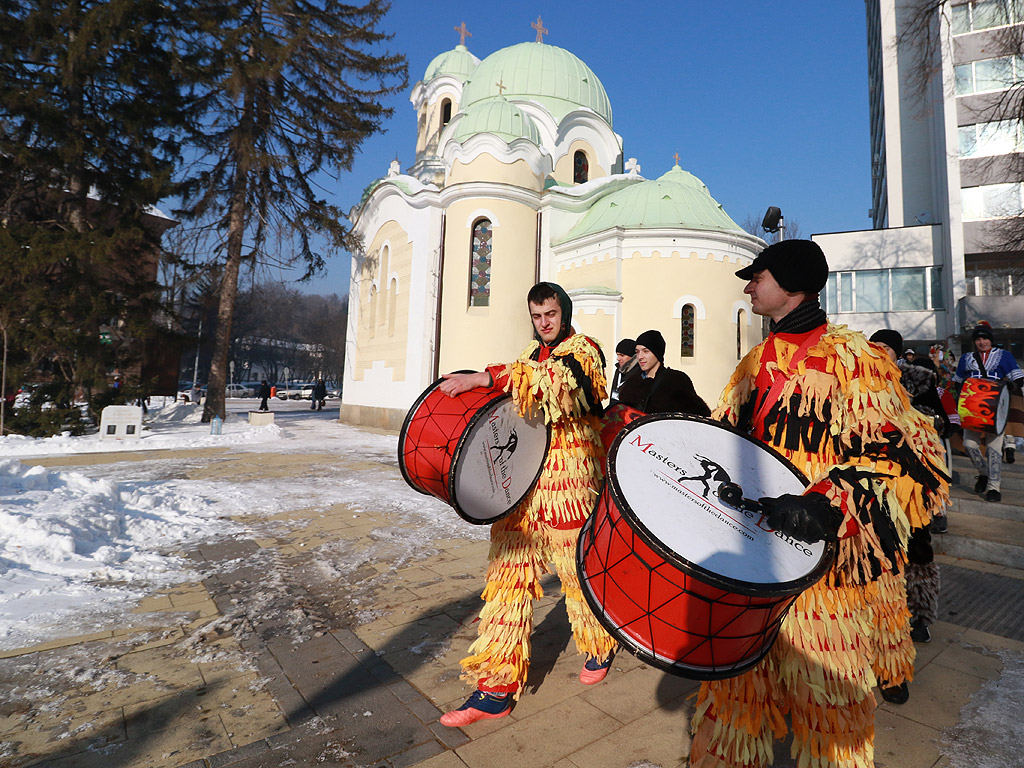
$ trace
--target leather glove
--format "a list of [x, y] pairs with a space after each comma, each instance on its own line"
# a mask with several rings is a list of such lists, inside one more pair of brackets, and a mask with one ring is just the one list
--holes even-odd
[[766, 515], [769, 526], [774, 529], [806, 543], [813, 543], [824, 540], [829, 541], [837, 541], [839, 528], [843, 519], [842, 513], [833, 506], [823, 494], [813, 492], [803, 495], [786, 494], [775, 498], [765, 497], [758, 500]]

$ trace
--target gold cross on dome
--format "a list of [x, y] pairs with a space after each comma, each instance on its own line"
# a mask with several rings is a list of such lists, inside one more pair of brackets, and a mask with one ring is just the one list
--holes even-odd
[[677, 151], [673, 156], [675, 160], [675, 165], [678, 166], [679, 164], [679, 155]]
[[549, 31], [543, 26], [542, 20], [539, 14], [536, 23], [531, 23], [531, 27], [537, 31], [536, 42], [541, 43], [543, 42], [543, 35], [548, 34]]
[[499, 80], [495, 85], [499, 90], [499, 95], [503, 96], [503, 92], [507, 87], [503, 85], [503, 79]]
[[460, 26], [454, 28], [455, 31], [460, 34], [460, 45], [464, 46], [466, 37], [472, 37], [472, 33], [470, 33], [466, 27], [465, 23], [466, 22], [462, 21]]

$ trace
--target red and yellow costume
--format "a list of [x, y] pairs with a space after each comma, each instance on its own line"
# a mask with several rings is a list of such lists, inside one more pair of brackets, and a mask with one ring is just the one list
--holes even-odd
[[484, 691], [513, 693], [517, 699], [528, 672], [533, 611], [532, 600], [543, 595], [539, 579], [552, 562], [559, 576], [578, 652], [604, 661], [615, 647], [615, 642], [600, 625], [584, 601], [574, 561], [578, 532], [595, 505], [601, 487], [603, 454], [599, 436], [600, 422], [594, 411], [605, 395], [604, 365], [597, 343], [578, 333], [551, 348], [532, 341], [515, 363], [487, 368], [496, 386], [510, 392], [521, 415], [541, 414], [551, 428], [551, 444], [538, 484], [513, 513], [492, 526], [487, 583], [481, 597], [486, 601], [479, 618], [479, 638], [469, 647], [470, 655], [462, 660], [463, 678]]
[[901, 574], [910, 527], [930, 518], [930, 511], [948, 496], [942, 447], [923, 416], [911, 408], [897, 368], [859, 333], [830, 323], [802, 333], [773, 333], [742, 360], [723, 393], [713, 417], [746, 430], [787, 457], [812, 480], [808, 490], [824, 494], [843, 514], [837, 560], [825, 577], [797, 598], [769, 655], [753, 669], [735, 678], [702, 683], [692, 724], [691, 767], [751, 768], [771, 764], [774, 740], [786, 736], [785, 716], [790, 715], [794, 734], [793, 753], [802, 767], [872, 766], [876, 674], [893, 684], [912, 675], [914, 648], [910, 641], [905, 589]]

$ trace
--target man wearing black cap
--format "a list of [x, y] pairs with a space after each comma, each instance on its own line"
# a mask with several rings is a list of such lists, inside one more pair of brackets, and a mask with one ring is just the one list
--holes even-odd
[[705, 402], [696, 392], [691, 380], [686, 373], [668, 368], [664, 363], [666, 343], [661, 333], [656, 330], [648, 330], [641, 334], [635, 342], [640, 375], [632, 378], [620, 390], [620, 401], [647, 413], [678, 412], [706, 416], [710, 415], [710, 409]]
[[[905, 558], [909, 511], [920, 515], [947, 496], [941, 445], [929, 439], [899, 382], [897, 369], [862, 334], [828, 322], [817, 296], [827, 282], [828, 268], [822, 249], [809, 240], [786, 240], [764, 249], [751, 265], [739, 271], [755, 313], [771, 318], [770, 335], [740, 361], [712, 416], [759, 439], [791, 461], [811, 482], [803, 494], [760, 499], [762, 524], [801, 541], [838, 540], [836, 560], [824, 577], [797, 597], [769, 654], [742, 676], [702, 683], [692, 723], [690, 765], [702, 768], [763, 768], [772, 762], [774, 740], [785, 738], [787, 718], [793, 728], [793, 755], [802, 767], [872, 766], [876, 673], [892, 681], [896, 669], [906, 668], [893, 656], [914, 653], [907, 632], [886, 631], [885, 623], [910, 623], [901, 579], [878, 579]], [[902, 606], [902, 612], [891, 615], [884, 608]]]
[[[961, 385], [970, 377], [998, 381], [1006, 380], [1013, 391], [1019, 392], [1024, 381], [1024, 373], [1010, 352], [994, 346], [991, 326], [986, 322], [982, 322], [972, 331], [972, 338], [975, 349], [973, 354], [963, 354], [960, 358], [956, 373], [953, 378], [954, 383]], [[1003, 460], [1003, 433], [993, 434], [965, 428], [963, 436], [964, 447], [979, 473], [975, 486], [975, 492], [985, 494], [986, 501], [1001, 502], [1001, 467]], [[983, 439], [987, 442], [987, 463], [981, 452], [980, 444]]]
[[636, 340], [629, 338], [624, 338], [616, 345], [616, 362], [612, 382], [609, 393], [610, 400], [609, 406], [619, 401], [619, 392], [626, 380], [639, 374], [639, 369], [637, 365], [636, 348]]

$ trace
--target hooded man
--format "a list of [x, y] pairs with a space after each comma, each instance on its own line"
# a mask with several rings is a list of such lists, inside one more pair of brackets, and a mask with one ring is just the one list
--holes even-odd
[[535, 331], [533, 340], [513, 364], [490, 366], [480, 373], [446, 375], [440, 390], [453, 396], [477, 387], [496, 387], [511, 393], [520, 414], [540, 413], [551, 428], [550, 448], [538, 483], [514, 512], [492, 525], [487, 583], [482, 596], [485, 601], [478, 623], [478, 638], [470, 647], [470, 656], [462, 660], [463, 678], [478, 688], [460, 708], [445, 713], [439, 721], [446, 726], [461, 727], [483, 719], [506, 717], [519, 696], [528, 673], [534, 599], [543, 595], [539, 577], [552, 561], [561, 581], [577, 651], [587, 658], [579, 677], [584, 685], [602, 681], [611, 664], [615, 641], [601, 626], [585, 602], [576, 570], [575, 553], [579, 531], [597, 501], [603, 477], [603, 451], [599, 437], [601, 404], [605, 396], [605, 360], [596, 341], [571, 329], [572, 303], [565, 291], [557, 284], [541, 282], [530, 290], [526, 301]]
[[636, 350], [640, 374], [630, 379], [620, 390], [620, 401], [646, 413], [679, 412], [704, 416], [710, 415], [710, 409], [697, 393], [688, 375], [684, 372], [668, 368], [664, 363], [666, 343], [661, 333], [656, 330], [647, 330], [636, 339]]
[[639, 373], [639, 368], [637, 367], [636, 344], [635, 340], [630, 338], [624, 338], [616, 345], [616, 361], [612, 383], [610, 389], [610, 405], [619, 401], [619, 392], [626, 380]]
[[[1010, 351], [995, 347], [991, 326], [986, 322], [982, 322], [971, 332], [975, 351], [961, 355], [953, 381], [960, 386], [970, 377], [998, 381], [1007, 380], [1012, 392], [1020, 393], [1024, 375]], [[963, 436], [964, 447], [979, 473], [975, 486], [975, 492], [985, 494], [986, 501], [1001, 502], [1001, 469], [1003, 458], [1004, 439], [1002, 433], [994, 435], [976, 430], [965, 429]], [[981, 452], [980, 444], [983, 439], [987, 444], [987, 463]]]
[[829, 322], [817, 299], [829, 276], [824, 254], [812, 240], [786, 240], [765, 248], [749, 266], [738, 271], [755, 313], [771, 318], [769, 337], [742, 358], [712, 416], [753, 436], [786, 457], [811, 480], [803, 494], [759, 499], [765, 514], [761, 523], [802, 541], [837, 540], [837, 559], [823, 578], [799, 595], [782, 623], [777, 640], [763, 661], [737, 677], [701, 683], [693, 723], [690, 764], [698, 768], [763, 768], [773, 761], [773, 741], [787, 735], [787, 714], [793, 730], [792, 755], [803, 768], [872, 767], [876, 671], [891, 682], [913, 654], [903, 580], [893, 576], [905, 554], [909, 528], [947, 498], [942, 449], [924, 416], [911, 408], [895, 366], [861, 334]]

